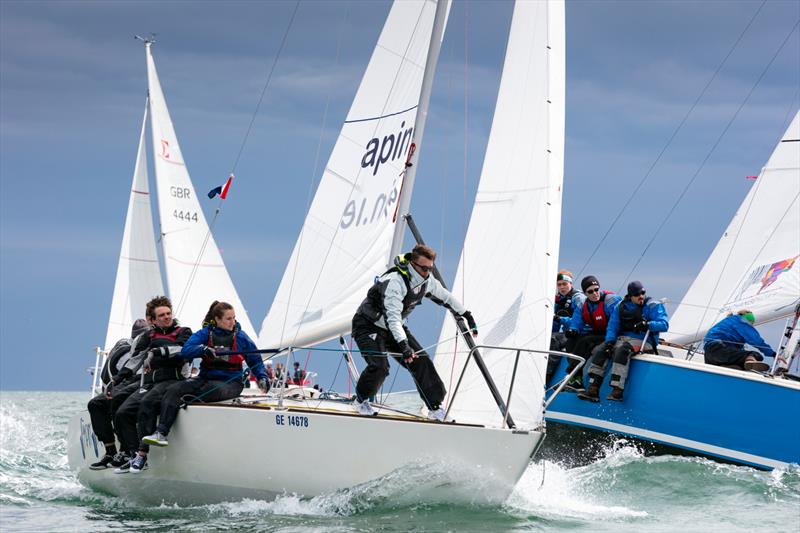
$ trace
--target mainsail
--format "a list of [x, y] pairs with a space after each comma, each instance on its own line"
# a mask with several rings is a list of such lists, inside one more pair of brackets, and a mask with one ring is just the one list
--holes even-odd
[[144, 318], [146, 302], [153, 297], [164, 293], [154, 235], [148, 181], [145, 139], [145, 126], [147, 119], [147, 104], [146, 102], [130, 194], [111, 307], [106, 338], [104, 347], [107, 352], [120, 339], [130, 336], [133, 323], [137, 318]]
[[226, 301], [234, 306], [238, 320], [246, 333], [253, 336], [254, 330], [225, 266], [201, 208], [182, 155], [162, 91], [151, 52], [151, 42], [145, 43], [151, 116], [151, 127], [154, 150], [154, 163], [165, 271], [169, 295], [173, 303], [175, 316], [185, 325], [193, 329], [199, 329], [210, 304], [215, 300]]
[[670, 320], [670, 331], [665, 337], [668, 341], [684, 344], [700, 340], [711, 327], [728, 313], [745, 308], [753, 311], [759, 324], [791, 315], [800, 297], [800, 112], [798, 112], [709, 258]]
[[349, 331], [352, 316], [373, 279], [385, 271], [391, 243], [399, 190], [414, 131], [416, 115], [437, 3], [428, 0], [394, 2], [329, 160], [270, 310], [262, 325], [259, 342], [264, 347], [314, 344]]
[[[565, 15], [563, 1], [550, 0], [545, 2], [516, 2], [513, 15], [497, 102], [480, 181], [453, 289], [473, 312], [480, 323], [481, 336], [477, 343], [543, 350], [548, 350], [552, 323], [552, 305], [559, 250], [564, 151], [565, 105]], [[542, 424], [543, 410], [545, 354], [521, 353], [508, 410], [518, 427], [535, 428]], [[500, 427], [504, 421], [484, 379], [471, 359], [462, 383], [450, 406], [450, 415], [460, 422], [478, 423]], [[468, 354], [451, 320], [445, 320], [435, 358], [436, 367], [449, 391], [453, 391]], [[516, 351], [481, 349], [483, 358], [504, 399], [509, 392]]]

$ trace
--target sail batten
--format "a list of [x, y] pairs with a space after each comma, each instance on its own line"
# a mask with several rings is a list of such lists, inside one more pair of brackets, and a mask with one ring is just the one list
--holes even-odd
[[721, 238], [670, 320], [670, 330], [665, 337], [669, 341], [682, 344], [700, 341], [712, 326], [727, 314], [745, 308], [754, 312], [758, 324], [789, 316], [800, 299], [800, 148], [793, 142], [800, 137], [800, 111], [794, 118]]
[[206, 220], [184, 161], [160, 84], [151, 51], [151, 43], [145, 43], [150, 98], [151, 126], [158, 206], [164, 262], [168, 293], [172, 301], [174, 314], [183, 324], [195, 330], [201, 328], [203, 319], [211, 303], [215, 300], [228, 302], [234, 307], [237, 319], [243, 331], [252, 336], [255, 332], [226, 268]]
[[[453, 287], [479, 322], [481, 336], [476, 342], [480, 344], [537, 350], [548, 350], [552, 320], [552, 302], [559, 251], [564, 138], [565, 61], [564, 4], [558, 0], [542, 2], [516, 2], [514, 10], [494, 117], [479, 184], [461, 258]], [[542, 424], [546, 354], [521, 352], [516, 372], [509, 411], [517, 427], [536, 428]], [[475, 362], [469, 361], [460, 387], [450, 403], [450, 413], [456, 420], [499, 427], [505, 422]], [[439, 340], [434, 362], [449, 391], [454, 388], [468, 355], [451, 320], [445, 320]], [[503, 398], [509, 393], [517, 351], [481, 348], [481, 354]]]
[[137, 318], [144, 318], [146, 302], [153, 297], [164, 293], [152, 221], [152, 214], [148, 182], [145, 132], [148, 113], [148, 103], [146, 102], [140, 135], [120, 253], [104, 349], [108, 352], [119, 339], [129, 337], [133, 323]]

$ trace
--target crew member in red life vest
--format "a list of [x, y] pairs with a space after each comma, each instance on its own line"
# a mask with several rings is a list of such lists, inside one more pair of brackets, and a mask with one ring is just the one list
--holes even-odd
[[[573, 273], [562, 268], [557, 275], [557, 292], [555, 296], [553, 322], [550, 346], [550, 350], [559, 351], [569, 351], [568, 340], [564, 332], [568, 328], [575, 310], [582, 306], [585, 296], [581, 291], [573, 287]], [[546, 385], [549, 385], [562, 357], [549, 355], [546, 373]]]
[[188, 368], [185, 361], [177, 356], [192, 332], [189, 328], [179, 326], [178, 321], [173, 317], [171, 300], [164, 296], [159, 296], [148, 302], [146, 312], [153, 326], [135, 348], [136, 352], [143, 352], [142, 363], [143, 372], [141, 382], [145, 386], [129, 396], [119, 408], [115, 416], [114, 424], [122, 442], [134, 449], [126, 450], [131, 453], [132, 459], [118, 468], [115, 473], [137, 472], [133, 468], [136, 449], [139, 445], [140, 438], [137, 427], [141, 412], [148, 412], [153, 409], [152, 405], [159, 403], [168, 388], [184, 378]]
[[[211, 306], [204, 320], [204, 327], [189, 338], [178, 357], [187, 362], [195, 358], [202, 358], [198, 377], [186, 380], [169, 388], [163, 400], [157, 427], [155, 433], [143, 437], [138, 455], [134, 462], [146, 463], [147, 445], [168, 446], [167, 436], [177, 417], [180, 407], [186, 396], [194, 397], [203, 402], [219, 402], [239, 397], [243, 389], [244, 361], [256, 377], [258, 386], [264, 393], [269, 390], [267, 375], [261, 356], [252, 352], [257, 350], [255, 343], [241, 330], [233, 308], [229, 303], [214, 301]], [[217, 352], [240, 351], [246, 353], [217, 356]]]
[[293, 384], [298, 385], [305, 385], [305, 380], [306, 372], [300, 367], [300, 363], [296, 361], [294, 364], [294, 369], [292, 379]]
[[668, 315], [662, 303], [646, 296], [646, 292], [641, 282], [633, 281], [628, 284], [627, 295], [614, 310], [608, 323], [604, 345], [596, 352], [588, 372], [590, 379], [587, 392], [578, 394], [578, 398], [595, 402], [599, 401], [599, 392], [608, 359], [613, 358], [610, 380], [612, 391], [607, 400], [623, 401], [623, 395], [630, 359], [634, 353], [645, 350], [642, 345], [646, 336], [648, 344], [654, 351], [658, 345], [658, 333], [668, 331]]
[[[598, 279], [592, 275], [582, 278], [581, 287], [587, 298], [580, 307], [576, 307], [568, 328], [565, 334], [568, 339], [567, 348], [568, 352], [582, 357], [588, 361], [590, 356], [594, 354], [594, 350], [602, 350], [607, 329], [607, 325], [613, 311], [620, 303], [621, 297], [608, 291], [601, 290]], [[572, 392], [580, 392], [584, 391], [582, 373], [578, 373], [566, 386], [564, 390]], [[567, 373], [571, 372], [578, 362], [570, 359], [567, 368]]]

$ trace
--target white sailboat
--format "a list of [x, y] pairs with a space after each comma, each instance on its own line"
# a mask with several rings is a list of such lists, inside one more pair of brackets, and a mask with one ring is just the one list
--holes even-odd
[[[543, 356], [531, 359], [527, 352], [523, 370], [538, 373], [538, 385], [518, 375], [520, 390], [510, 397], [515, 423], [503, 415], [482, 416], [484, 406], [465, 397], [458, 406], [464, 417], [455, 423], [441, 423], [381, 405], [373, 418], [357, 415], [348, 399], [329, 394], [318, 399], [288, 398], [282, 390], [267, 397], [249, 397], [213, 404], [192, 404], [182, 412], [170, 436], [170, 446], [150, 453], [150, 469], [139, 476], [114, 476], [110, 471], [91, 471], [92, 449], [74, 436], [91, 431], [86, 417], [72, 421], [69, 460], [82, 482], [105, 491], [143, 501], [187, 502], [228, 500], [243, 497], [271, 498], [286, 492], [310, 496], [358, 485], [407, 468], [435, 466], [437, 487], [474, 480], [458, 489], [473, 500], [503, 501], [509, 494], [543, 440]], [[316, 344], [349, 331], [351, 318], [375, 276], [383, 272], [393, 251], [402, 244], [403, 208], [395, 214], [405, 163], [421, 140], [431, 84], [450, 1], [407, 0], [394, 3], [332, 154], [260, 336], [261, 347], [278, 348]], [[514, 275], [524, 280], [524, 300], [513, 320], [542, 322], [507, 338], [525, 344], [514, 349], [536, 350], [547, 345], [540, 331], [548, 331], [551, 323], [550, 293], [539, 280], [552, 279], [558, 252], [558, 222], [563, 161], [564, 73], [564, 4], [559, 0], [516, 3], [492, 144], [501, 145], [510, 128], [523, 128], [526, 137], [517, 146], [527, 152], [532, 141], [537, 155], [520, 153], [519, 176], [506, 182], [487, 176], [482, 194], [509, 200], [519, 193], [523, 201], [512, 209], [514, 219], [533, 210], [533, 219], [542, 224], [541, 245], [524, 245], [529, 262], [515, 265]], [[306, 475], [300, 475], [291, 463], [263, 461], [264, 448], [275, 457], [302, 457]], [[220, 442], [222, 437], [236, 453], [217, 454], [209, 461], [208, 443]], [[518, 294], [509, 290], [497, 295], [506, 310], [517, 300]], [[526, 110], [521, 121], [506, 121], [514, 106]], [[498, 224], [497, 218], [484, 222], [473, 221], [469, 229], [480, 234], [480, 223]], [[514, 375], [506, 374], [500, 381], [510, 393]], [[320, 443], [336, 443], [334, 452], [320, 453]], [[492, 309], [492, 320], [500, 324], [504, 315]], [[401, 194], [411, 196], [407, 175]], [[491, 371], [505, 374], [507, 369], [494, 365]], [[488, 303], [476, 295], [479, 306]]]

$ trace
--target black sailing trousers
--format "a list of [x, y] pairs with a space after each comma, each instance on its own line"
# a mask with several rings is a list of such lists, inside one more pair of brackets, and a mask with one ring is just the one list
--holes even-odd
[[244, 387], [241, 378], [237, 376], [237, 378], [230, 381], [218, 380], [208, 380], [204, 378], [194, 378], [183, 381], [169, 388], [161, 400], [161, 410], [157, 428], [162, 435], [167, 435], [177, 418], [181, 406], [187, 399], [190, 403], [193, 398], [198, 398], [201, 403], [219, 402], [235, 398], [240, 396]]
[[97, 395], [89, 401], [87, 407], [89, 412], [93, 430], [100, 441], [106, 444], [115, 444], [115, 433], [112, 420], [117, 411], [126, 399], [140, 387], [138, 379], [135, 383], [121, 384], [112, 388], [111, 395], [111, 399], [107, 398], [104, 394]]
[[[364, 401], [376, 395], [389, 373], [389, 362], [386, 352], [401, 353], [401, 348], [389, 331], [379, 327], [361, 315], [357, 315], [353, 318], [352, 335], [368, 366], [360, 375], [356, 388], [358, 401]], [[411, 373], [420, 396], [429, 410], [437, 410], [446, 396], [446, 389], [435, 368], [431, 359], [408, 329], [404, 326], [409, 345], [419, 356], [410, 363], [405, 363], [400, 355], [392, 355], [397, 362]]]

